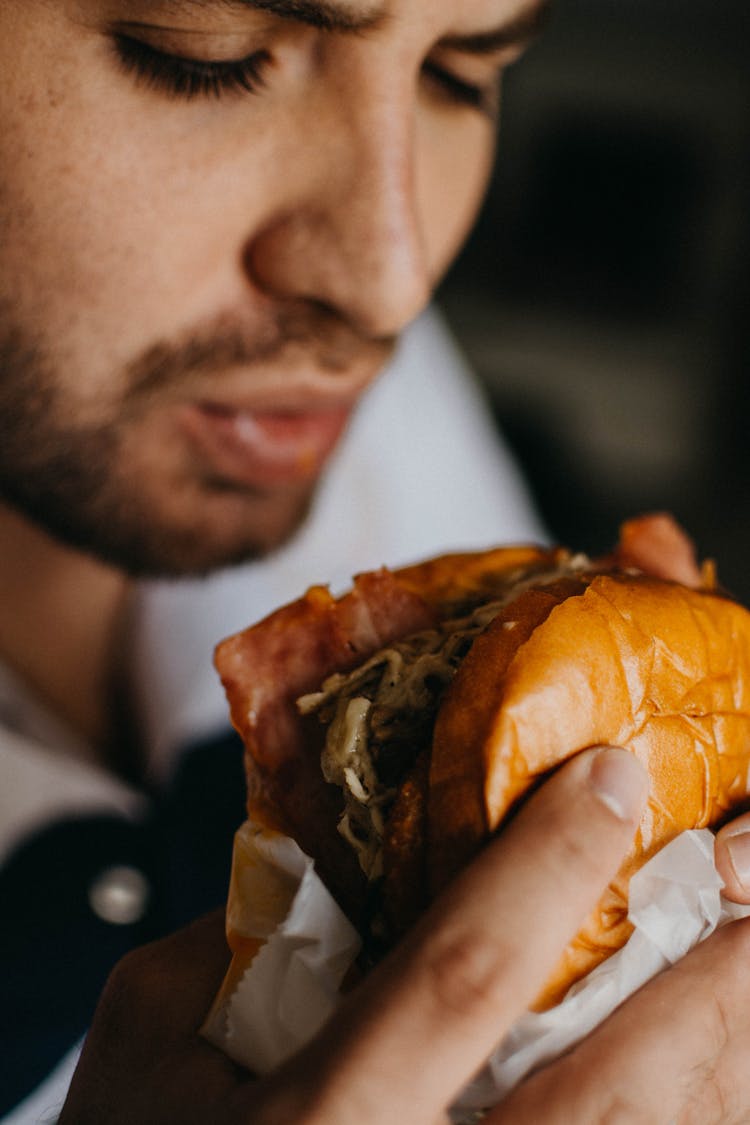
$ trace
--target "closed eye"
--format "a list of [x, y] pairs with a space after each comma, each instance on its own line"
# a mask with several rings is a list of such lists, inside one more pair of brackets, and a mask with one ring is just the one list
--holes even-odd
[[423, 74], [432, 82], [437, 85], [448, 98], [456, 103], [470, 107], [491, 117], [495, 116], [497, 109], [499, 86], [499, 73], [486, 84], [473, 83], [460, 77], [452, 71], [433, 61], [427, 59], [422, 66]]
[[270, 63], [270, 54], [266, 51], [257, 51], [243, 58], [222, 60], [200, 60], [164, 52], [134, 37], [118, 33], [114, 35], [113, 41], [119, 62], [126, 70], [149, 87], [173, 97], [189, 100], [202, 97], [216, 98], [233, 93], [258, 93], [265, 83], [265, 72]]

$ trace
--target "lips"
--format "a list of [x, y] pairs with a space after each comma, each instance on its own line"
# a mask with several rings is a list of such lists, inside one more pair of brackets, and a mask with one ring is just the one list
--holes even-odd
[[205, 402], [185, 407], [181, 420], [184, 431], [212, 475], [231, 485], [262, 489], [269, 486], [304, 483], [315, 479], [341, 437], [351, 413], [351, 407], [286, 411], [234, 409], [221, 404]]

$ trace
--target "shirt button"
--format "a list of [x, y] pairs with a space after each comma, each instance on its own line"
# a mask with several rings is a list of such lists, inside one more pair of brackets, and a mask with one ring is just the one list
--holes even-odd
[[93, 911], [101, 920], [114, 925], [131, 925], [141, 920], [145, 914], [150, 894], [149, 883], [141, 871], [129, 865], [116, 865], [104, 869], [90, 885], [88, 895], [90, 906]]

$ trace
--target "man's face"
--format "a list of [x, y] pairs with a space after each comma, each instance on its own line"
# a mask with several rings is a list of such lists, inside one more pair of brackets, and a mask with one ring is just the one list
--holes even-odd
[[312, 489], [357, 400], [386, 360], [398, 333], [420, 309], [468, 230], [483, 192], [491, 159], [499, 71], [517, 56], [544, 5], [530, 0], [0, 0], [0, 495], [65, 539], [135, 572], [200, 570], [272, 548], [291, 532], [307, 509]]

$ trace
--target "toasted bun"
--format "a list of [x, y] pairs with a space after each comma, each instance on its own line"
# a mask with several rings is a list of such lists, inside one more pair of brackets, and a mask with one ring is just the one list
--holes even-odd
[[497, 619], [475, 643], [448, 690], [437, 720], [432, 750], [428, 811], [432, 844], [428, 857], [433, 890], [445, 883], [543, 775], [585, 747], [610, 743], [630, 750], [646, 765], [651, 783], [649, 801], [631, 850], [614, 881], [567, 950], [536, 1006], [545, 1007], [558, 1001], [570, 985], [621, 946], [629, 935], [627, 891], [631, 874], [682, 830], [716, 825], [747, 797], [750, 756], [750, 616], [744, 608], [723, 597], [648, 577], [605, 575], [595, 577], [583, 593], [560, 601], [519, 647], [505, 670], [497, 671], [497, 637], [509, 622]]
[[[351, 849], [335, 830], [342, 805], [341, 793], [324, 781], [318, 764], [324, 736], [314, 722], [299, 715], [295, 701], [334, 672], [350, 669], [390, 642], [455, 616], [456, 607], [522, 581], [484, 632], [477, 636], [441, 700], [432, 740], [402, 780], [385, 832], [382, 896], [392, 935], [397, 935], [496, 830], [544, 775], [579, 751], [598, 743], [624, 746], [642, 759], [651, 776], [651, 798], [626, 861], [540, 995], [536, 1008], [551, 1006], [580, 978], [627, 939], [627, 886], [633, 872], [682, 829], [715, 825], [747, 798], [750, 754], [750, 613], [702, 584], [712, 585], [712, 571], [699, 572], [683, 535], [664, 517], [631, 523], [619, 551], [598, 565], [547, 579], [537, 587], [529, 575], [558, 567], [567, 553], [522, 547], [443, 557], [393, 573], [383, 570], [358, 577], [351, 592], [338, 600], [320, 587], [218, 647], [216, 661], [227, 691], [234, 723], [246, 741], [250, 815], [289, 832], [317, 862], [322, 876], [355, 923], [363, 924], [368, 887]], [[664, 543], [670, 541], [679, 559], [680, 584], [667, 580]], [[658, 577], [633, 570], [641, 565], [660, 573]]]

